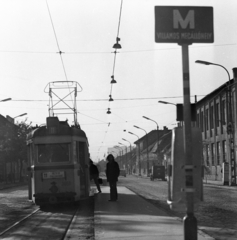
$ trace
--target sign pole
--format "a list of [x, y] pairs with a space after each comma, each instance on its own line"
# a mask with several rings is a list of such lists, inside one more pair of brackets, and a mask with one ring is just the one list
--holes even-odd
[[185, 182], [186, 202], [186, 215], [183, 220], [184, 232], [184, 240], [197, 240], [197, 221], [194, 215], [194, 193], [193, 172], [192, 149], [191, 115], [190, 92], [189, 69], [189, 55], [188, 48], [189, 44], [181, 44], [182, 48], [182, 53], [183, 75], [183, 88], [184, 106], [183, 110], [184, 128], [183, 126], [184, 134], [184, 145], [185, 167]]
[[[184, 122], [183, 131], [183, 135], [184, 145], [182, 151], [184, 150], [184, 172], [185, 184], [184, 188], [180, 189], [181, 191], [185, 192], [186, 208], [186, 215], [183, 220], [184, 232], [184, 240], [197, 240], [197, 221], [194, 215], [194, 195], [195, 191], [194, 186], [194, 171], [192, 145], [191, 111], [190, 96], [189, 69], [189, 55], [188, 48], [191, 43], [214, 43], [213, 12], [213, 7], [203, 7], [181, 6], [155, 6], [155, 42], [160, 43], [178, 43], [182, 48], [183, 79], [183, 118]], [[171, 189], [171, 191], [175, 191], [177, 189]], [[195, 197], [197, 197], [197, 193]]]

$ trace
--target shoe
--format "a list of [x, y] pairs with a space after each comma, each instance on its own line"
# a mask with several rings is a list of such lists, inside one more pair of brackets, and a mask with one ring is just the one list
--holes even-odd
[[98, 191], [98, 193], [102, 193], [102, 191]]
[[113, 200], [109, 199], [108, 201], [111, 201], [114, 202], [118, 200]]

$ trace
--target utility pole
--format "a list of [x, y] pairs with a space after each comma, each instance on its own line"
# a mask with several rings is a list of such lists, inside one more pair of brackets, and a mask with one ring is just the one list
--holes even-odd
[[131, 132], [128, 132], [129, 134], [134, 135], [138, 138], [138, 142], [137, 140], [138, 144], [138, 164], [139, 172], [139, 176], [141, 176], [141, 164], [140, 153], [140, 149], [139, 136]]
[[[158, 43], [176, 43], [181, 46], [182, 50], [183, 81], [183, 110], [184, 124], [183, 129], [184, 149], [184, 154], [185, 186], [184, 190], [186, 194], [186, 215], [183, 220], [184, 226], [184, 240], [197, 240], [197, 221], [194, 215], [194, 195], [195, 191], [194, 186], [194, 168], [192, 156], [192, 139], [191, 116], [190, 91], [189, 57], [188, 46], [194, 43], [214, 43], [213, 18], [213, 7], [165, 6], [155, 6], [155, 41]], [[210, 34], [208, 38], [204, 37], [196, 38], [188, 37], [196, 34], [208, 33]], [[169, 33], [179, 37], [171, 38], [162, 37]]]
[[[157, 126], [157, 164], [159, 164], [159, 126], [157, 122], [156, 121], [149, 118], [145, 116], [142, 117], [144, 118], [151, 121], [155, 122]], [[154, 160], [153, 162], [153, 167], [154, 165]]]
[[134, 127], [142, 130], [146, 133], [146, 138], [147, 146], [146, 150], [147, 156], [147, 177], [149, 177], [149, 160], [148, 145], [148, 135], [145, 129], [139, 127], [134, 125]]

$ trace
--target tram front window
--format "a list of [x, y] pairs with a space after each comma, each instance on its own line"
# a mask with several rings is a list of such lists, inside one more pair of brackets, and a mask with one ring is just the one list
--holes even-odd
[[44, 163], [61, 162], [68, 162], [69, 160], [69, 144], [61, 143], [57, 144], [39, 144], [38, 147], [38, 162], [40, 163]]

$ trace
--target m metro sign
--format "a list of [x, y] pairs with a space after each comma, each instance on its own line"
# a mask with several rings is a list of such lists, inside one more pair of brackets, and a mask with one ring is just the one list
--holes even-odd
[[186, 7], [178, 6], [155, 6], [155, 42], [160, 43], [177, 43], [181, 45], [183, 44], [202, 43], [214, 43], [213, 18], [213, 7], [200, 7], [184, 6]]

